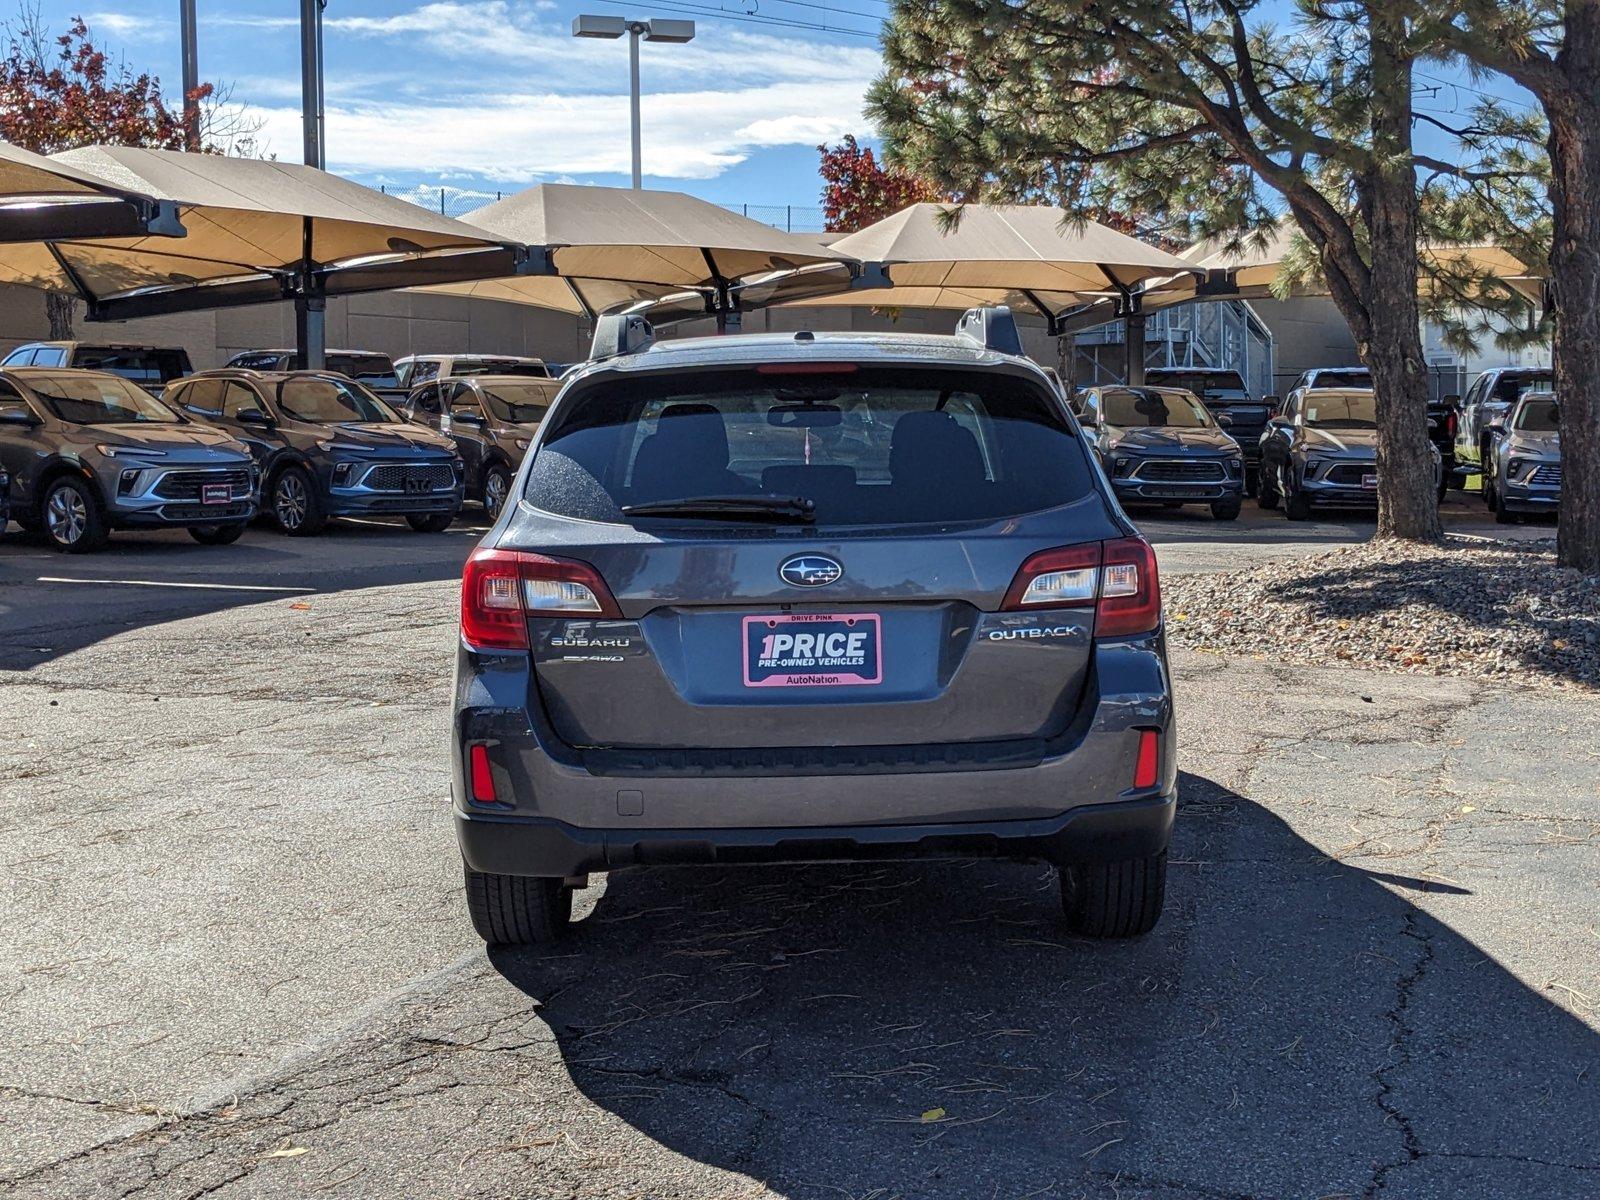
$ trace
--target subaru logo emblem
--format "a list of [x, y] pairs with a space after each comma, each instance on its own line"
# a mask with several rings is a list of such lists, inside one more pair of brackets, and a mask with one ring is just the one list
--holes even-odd
[[843, 576], [843, 568], [836, 560], [822, 555], [799, 555], [784, 561], [779, 568], [780, 578], [788, 584], [799, 587], [816, 587], [832, 584]]

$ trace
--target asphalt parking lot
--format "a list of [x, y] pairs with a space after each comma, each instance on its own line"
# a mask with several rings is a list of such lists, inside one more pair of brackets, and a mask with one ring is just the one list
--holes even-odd
[[[320, 540], [289, 540], [255, 529], [232, 548], [198, 548], [184, 534], [121, 535], [106, 554], [73, 559], [17, 539], [0, 544], [0, 852], [5, 938], [0, 954], [0, 1193], [21, 1196], [137, 1196], [932, 1197], [1591, 1197], [1600, 1192], [1600, 706], [1578, 694], [1185, 654], [1175, 657], [1184, 779], [1167, 917], [1146, 940], [1103, 946], [1063, 935], [1050, 871], [989, 862], [619, 873], [583, 893], [575, 936], [553, 952], [485, 953], [466, 920], [444, 782], [455, 577], [481, 526], [422, 536], [400, 525], [340, 523]], [[1195, 510], [1144, 522], [1168, 572], [1223, 569], [1366, 537], [1370, 522], [1329, 520], [1294, 526], [1250, 507], [1234, 527]], [[1453, 502], [1451, 529], [1491, 531], [1476, 503]]]

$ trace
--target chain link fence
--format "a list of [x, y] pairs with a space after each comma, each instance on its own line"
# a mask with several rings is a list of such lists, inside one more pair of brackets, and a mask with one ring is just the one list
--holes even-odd
[[[464, 188], [447, 185], [421, 185], [403, 188], [380, 184], [379, 191], [450, 217], [459, 217], [504, 198], [508, 193], [504, 191]], [[826, 231], [823, 209], [819, 206], [791, 205], [770, 205], [736, 203], [719, 206], [775, 228], [798, 233], [822, 233]]]

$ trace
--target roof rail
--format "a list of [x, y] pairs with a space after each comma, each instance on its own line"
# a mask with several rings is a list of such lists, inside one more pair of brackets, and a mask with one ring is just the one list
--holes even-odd
[[591, 361], [642, 352], [654, 343], [655, 338], [653, 326], [641, 315], [624, 313], [601, 314], [596, 320], [595, 331], [589, 356]]
[[988, 350], [1015, 356], [1024, 355], [1020, 335], [1010, 308], [1003, 305], [974, 307], [966, 311], [956, 325], [955, 335]]

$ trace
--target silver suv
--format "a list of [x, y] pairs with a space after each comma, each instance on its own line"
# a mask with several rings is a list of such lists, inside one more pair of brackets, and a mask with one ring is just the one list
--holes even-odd
[[714, 863], [990, 854], [1058, 863], [1067, 925], [1085, 935], [1120, 938], [1149, 931], [1160, 914], [1176, 792], [1174, 717], [1154, 553], [1121, 512], [1056, 388], [1021, 352], [1008, 311], [969, 312], [957, 337], [797, 333], [629, 345], [571, 377], [541, 427], [509, 503], [464, 570], [453, 733], [453, 805], [474, 925], [489, 943], [539, 942], [560, 934], [586, 875], [639, 863]]
[[1490, 443], [1484, 470], [1484, 500], [1500, 524], [1514, 523], [1523, 515], [1539, 513], [1555, 514], [1559, 504], [1562, 475], [1559, 427], [1560, 408], [1555, 393], [1548, 391], [1525, 391], [1506, 416], [1493, 419], [1487, 427]]
[[223, 544], [237, 540], [257, 509], [257, 475], [246, 446], [223, 432], [192, 422], [127, 379], [107, 373], [68, 369], [19, 368], [0, 371], [0, 465], [12, 476], [12, 514], [25, 529], [42, 530], [57, 548], [77, 553], [100, 548], [112, 529], [122, 527], [182, 527], [203, 544]]

